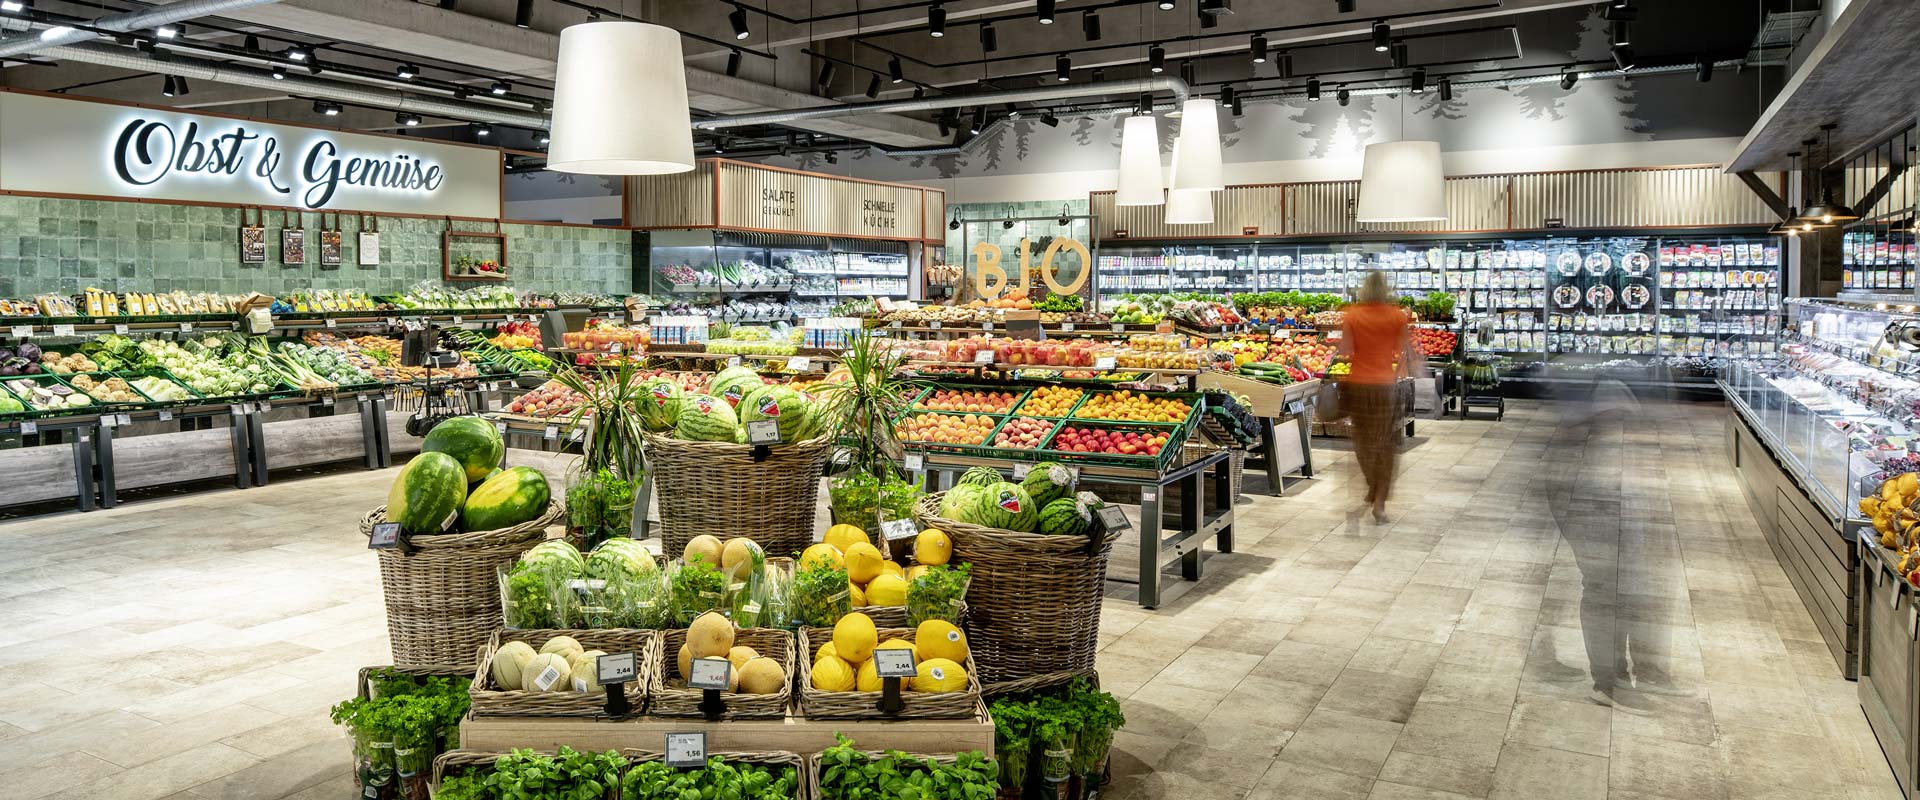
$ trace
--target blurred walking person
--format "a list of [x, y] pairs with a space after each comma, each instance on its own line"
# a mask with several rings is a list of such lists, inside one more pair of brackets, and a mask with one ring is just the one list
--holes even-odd
[[1350, 374], [1341, 382], [1340, 402], [1351, 418], [1354, 449], [1367, 486], [1365, 501], [1371, 508], [1375, 522], [1386, 523], [1386, 504], [1390, 494], [1399, 442], [1397, 427], [1400, 417], [1395, 404], [1397, 382], [1411, 370], [1409, 322], [1406, 312], [1396, 304], [1384, 272], [1370, 271], [1359, 290], [1357, 301], [1345, 308], [1339, 350], [1351, 364]]

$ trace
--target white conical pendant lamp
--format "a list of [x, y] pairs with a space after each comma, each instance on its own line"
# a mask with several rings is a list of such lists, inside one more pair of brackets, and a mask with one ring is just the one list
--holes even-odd
[[1164, 202], [1157, 127], [1154, 117], [1141, 115], [1126, 118], [1123, 128], [1118, 181], [1115, 202], [1119, 206], [1142, 206], [1157, 205]]
[[553, 102], [548, 169], [562, 172], [609, 175], [678, 173], [694, 169], [694, 156], [680, 34], [671, 28], [638, 22], [607, 21], [578, 24], [562, 30]]
[[[1164, 222], [1169, 225], [1211, 224], [1214, 220], [1213, 205], [1213, 191], [1205, 189], [1182, 189], [1174, 188], [1168, 190], [1167, 195]], [[1173, 184], [1177, 186], [1183, 170], [1181, 142], [1186, 136], [1184, 132], [1176, 139], [1171, 170]]]
[[1445, 184], [1439, 143], [1434, 141], [1398, 141], [1369, 145], [1365, 149], [1360, 193], [1355, 209], [1355, 221], [1365, 223], [1383, 223], [1446, 220], [1447, 216]]
[[1176, 159], [1184, 166], [1171, 183], [1171, 188], [1178, 190], [1204, 189], [1216, 191], [1225, 189], [1217, 108], [1216, 101], [1206, 98], [1192, 98], [1182, 105], [1181, 132], [1175, 143]]

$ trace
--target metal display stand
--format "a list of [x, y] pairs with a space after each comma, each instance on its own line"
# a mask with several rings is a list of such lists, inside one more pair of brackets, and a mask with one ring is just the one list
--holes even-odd
[[[1231, 464], [1228, 451], [1221, 449], [1164, 473], [1107, 466], [1066, 464], [1080, 468], [1080, 482], [1139, 486], [1141, 496], [1138, 539], [1140, 552], [1139, 605], [1153, 609], [1184, 594], [1202, 578], [1201, 550], [1207, 538], [1214, 538], [1218, 552], [1232, 553], [1234, 512], [1231, 485]], [[959, 473], [982, 466], [1010, 473], [1015, 462], [928, 452], [923, 458], [930, 490], [949, 488]], [[1169, 488], [1178, 486], [1182, 492], [1172, 534], [1168, 535], [1162, 502]], [[1181, 582], [1162, 590], [1161, 568], [1177, 557], [1181, 566]], [[1133, 582], [1108, 576], [1109, 582]]]

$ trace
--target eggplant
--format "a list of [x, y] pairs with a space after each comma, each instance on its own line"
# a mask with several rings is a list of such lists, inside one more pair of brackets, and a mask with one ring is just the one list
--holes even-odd
[[40, 346], [31, 342], [26, 342], [18, 346], [17, 355], [30, 361], [37, 362], [42, 359], [43, 352]]
[[11, 349], [3, 347], [0, 347], [0, 361], [5, 361], [16, 357], [16, 353]]
[[8, 364], [0, 363], [0, 376], [5, 376], [9, 377], [16, 376], [21, 374], [18, 368]]

